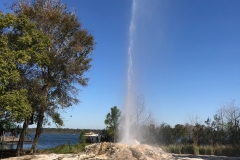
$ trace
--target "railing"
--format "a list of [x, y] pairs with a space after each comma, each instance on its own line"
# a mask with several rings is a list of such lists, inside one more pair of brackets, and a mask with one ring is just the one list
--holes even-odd
[[[0, 138], [0, 142], [1, 144], [6, 143], [14, 143], [19, 141], [19, 137], [11, 136], [1, 136]], [[26, 136], [24, 140], [24, 142], [32, 142], [32, 141], [31, 137], [27, 136]]]
[[11, 136], [3, 136], [3, 141], [18, 141], [19, 139], [19, 137]]

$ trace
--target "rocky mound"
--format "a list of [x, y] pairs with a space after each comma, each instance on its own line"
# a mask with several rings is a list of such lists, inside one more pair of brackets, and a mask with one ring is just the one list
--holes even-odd
[[137, 145], [132, 145], [130, 146], [122, 144], [116, 143], [96, 143], [98, 144], [94, 144], [87, 146], [86, 146], [84, 151], [78, 154], [48, 154], [32, 155], [28, 155], [17, 157], [12, 157], [4, 159], [5, 160], [220, 160], [218, 159], [225, 160], [240, 160], [240, 157], [208, 156], [204, 156], [182, 155], [173, 155], [166, 153], [159, 148], [141, 144]]
[[107, 142], [103, 143], [97, 143], [89, 145], [85, 147], [84, 151], [78, 154], [48, 154], [32, 155], [28, 155], [17, 157], [6, 158], [6, 160], [38, 160], [92, 160], [169, 160], [174, 159], [171, 154], [166, 153], [160, 148], [142, 144], [129, 146], [124, 144], [116, 143], [110, 143]]
[[99, 143], [90, 145], [85, 147], [85, 150], [80, 155], [80, 159], [99, 160], [99, 159], [116, 160], [116, 159], [121, 160], [166, 160], [173, 159], [172, 155], [164, 152], [161, 148], [157, 147], [153, 147], [148, 145], [141, 144], [137, 145], [133, 145], [129, 146], [124, 144], [116, 143], [110, 143], [106, 142], [104, 143]]

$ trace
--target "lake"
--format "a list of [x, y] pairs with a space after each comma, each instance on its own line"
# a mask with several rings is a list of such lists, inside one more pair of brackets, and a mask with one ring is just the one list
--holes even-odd
[[[38, 144], [38, 149], [42, 150], [43, 149], [49, 148], [53, 148], [62, 144], [72, 144], [70, 145], [76, 144], [79, 140], [79, 134], [41, 134]], [[32, 144], [24, 144], [23, 148], [26, 149], [27, 149], [31, 148]], [[34, 134], [30, 134], [30, 135], [33, 141], [34, 138]], [[16, 148], [16, 145], [14, 145], [13, 148]]]
[[[42, 134], [39, 140], [38, 147], [38, 149], [41, 149], [52, 148], [62, 144], [76, 144], [79, 140], [79, 134]], [[31, 144], [26, 144], [25, 143], [24, 148], [31, 148]], [[34, 138], [34, 134], [30, 135], [32, 138], [33, 140]]]

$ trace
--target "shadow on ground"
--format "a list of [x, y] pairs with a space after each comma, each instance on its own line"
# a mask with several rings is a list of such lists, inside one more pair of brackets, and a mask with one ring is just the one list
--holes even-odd
[[196, 156], [192, 155], [184, 154], [172, 154], [173, 158], [174, 156], [176, 160], [180, 159], [183, 160], [195, 159], [196, 160], [240, 160], [240, 157], [233, 157], [219, 156], [203, 155]]

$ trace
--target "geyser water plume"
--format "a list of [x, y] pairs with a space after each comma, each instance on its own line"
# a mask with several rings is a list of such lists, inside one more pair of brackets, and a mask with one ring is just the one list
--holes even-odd
[[135, 29], [135, 23], [136, 5], [136, 0], [133, 0], [132, 5], [132, 13], [131, 20], [129, 28], [129, 38], [128, 57], [128, 64], [127, 79], [128, 83], [127, 84], [127, 94], [126, 103], [124, 109], [125, 120], [124, 121], [123, 135], [121, 143], [129, 144], [129, 145], [133, 143], [132, 136], [131, 138], [130, 132], [131, 122], [131, 118], [130, 120], [132, 110], [133, 102], [133, 97], [134, 89], [132, 80], [133, 76], [132, 62], [133, 46], [133, 37]]

